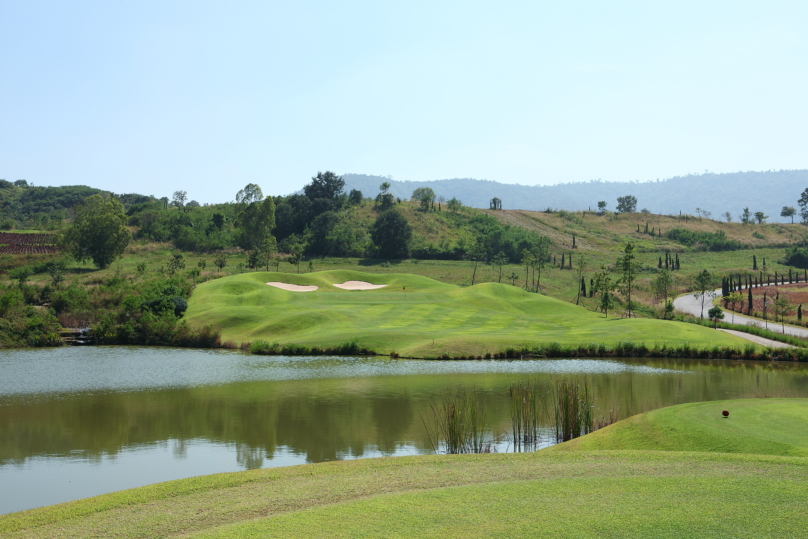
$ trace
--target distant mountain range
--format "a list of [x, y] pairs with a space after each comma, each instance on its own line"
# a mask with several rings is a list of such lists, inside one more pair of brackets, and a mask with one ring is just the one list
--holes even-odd
[[417, 187], [431, 187], [437, 195], [449, 199], [456, 196], [464, 205], [480, 208], [488, 208], [490, 199], [497, 197], [501, 199], [503, 209], [544, 210], [548, 208], [572, 210], [597, 209], [597, 201], [606, 201], [608, 210], [615, 210], [618, 196], [633, 195], [638, 201], [637, 210], [647, 209], [653, 213], [666, 214], [695, 214], [696, 207], [711, 212], [713, 219], [723, 219], [722, 214], [730, 212], [734, 221], [738, 221], [744, 207], [748, 207], [752, 213], [762, 211], [769, 216], [769, 222], [791, 222], [779, 216], [783, 206], [793, 206], [799, 211], [797, 200], [808, 185], [808, 170], [781, 170], [777, 171], [692, 175], [651, 182], [611, 182], [595, 181], [544, 186], [530, 186], [464, 178], [426, 181], [394, 181], [385, 177], [357, 174], [343, 174], [346, 192], [357, 188], [366, 197], [374, 197], [379, 191], [380, 184], [386, 181], [391, 184], [391, 194], [402, 199], [408, 199]]

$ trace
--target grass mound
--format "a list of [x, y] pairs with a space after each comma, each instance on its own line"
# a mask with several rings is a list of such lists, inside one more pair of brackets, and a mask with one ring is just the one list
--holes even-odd
[[[595, 343], [613, 346], [622, 341], [652, 344], [681, 345], [687, 343], [693, 347], [731, 346], [741, 350], [747, 342], [736, 337], [694, 325], [656, 320], [609, 318], [560, 300], [531, 293], [507, 284], [487, 283], [465, 288], [410, 274], [374, 274], [345, 270], [335, 270], [299, 275], [295, 274], [258, 272], [231, 276], [201, 284], [191, 298], [186, 316], [189, 323], [199, 325], [211, 324], [222, 331], [223, 340], [240, 342], [260, 340], [316, 346], [329, 346], [351, 340], [363, 347], [382, 353], [393, 351], [418, 357], [438, 357], [444, 354], [480, 355], [510, 347], [521, 348], [556, 342], [563, 346]], [[332, 285], [354, 279], [388, 286], [380, 289], [363, 291], [345, 291]], [[319, 286], [318, 291], [302, 293], [282, 290], [265, 284], [272, 281]]]
[[[552, 447], [548, 451], [641, 450], [719, 452], [793, 456], [808, 456], [808, 431], [804, 428], [808, 423], [808, 399], [751, 399], [692, 403], [663, 408], [631, 417], [583, 437]], [[730, 415], [725, 419], [721, 413], [726, 409]]]

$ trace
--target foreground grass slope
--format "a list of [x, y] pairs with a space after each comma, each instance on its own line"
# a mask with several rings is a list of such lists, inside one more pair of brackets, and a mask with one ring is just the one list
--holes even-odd
[[[729, 408], [738, 426], [726, 421], [711, 426], [706, 418], [684, 447], [705, 449], [696, 451], [580, 450], [583, 441], [533, 453], [454, 456], [421, 456], [338, 462], [215, 475], [174, 481], [0, 517], [0, 534], [4, 537], [394, 537], [537, 537], [800, 537], [804, 532], [804, 508], [808, 500], [808, 457], [783, 456], [808, 448], [808, 436], [795, 433], [794, 425], [808, 422], [808, 400], [753, 400], [681, 405], [639, 416], [656, 425], [643, 440], [635, 436], [629, 445], [642, 447], [693, 417], [707, 418]], [[710, 439], [719, 433], [731, 447], [751, 450], [744, 454], [717, 453]], [[614, 442], [630, 420], [613, 425], [610, 436]], [[748, 437], [777, 443], [754, 446], [744, 445]]]
[[[696, 347], [723, 345], [741, 348], [747, 343], [733, 336], [688, 324], [655, 320], [606, 318], [602, 315], [553, 298], [529, 293], [512, 285], [489, 283], [463, 288], [416, 275], [400, 274], [373, 274], [344, 270], [335, 270], [300, 275], [294, 274], [257, 272], [232, 276], [201, 284], [191, 297], [187, 318], [189, 323], [199, 325], [211, 324], [222, 331], [222, 339], [242, 342], [261, 340], [321, 346], [335, 345], [354, 338], [360, 345], [383, 353], [393, 351], [419, 357], [495, 352], [510, 346], [519, 347], [556, 342], [565, 345], [599, 343], [613, 345], [621, 341], [675, 345], [687, 343]], [[350, 279], [388, 285], [382, 289], [363, 291], [345, 291], [333, 286]], [[265, 284], [274, 281], [320, 287], [316, 292], [289, 292]]]

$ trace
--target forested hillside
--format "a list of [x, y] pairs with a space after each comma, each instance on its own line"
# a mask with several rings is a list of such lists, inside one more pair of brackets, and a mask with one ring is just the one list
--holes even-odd
[[[672, 212], [662, 215], [643, 210], [640, 194], [636, 211], [543, 211], [475, 209], [424, 186], [398, 197], [386, 178], [362, 192], [331, 172], [315, 175], [300, 194], [266, 198], [258, 185], [249, 184], [235, 193], [233, 202], [205, 206], [189, 200], [183, 190], [161, 199], [139, 194], [118, 195], [83, 186], [54, 187], [2, 184], [4, 231], [0, 238], [0, 346], [59, 344], [59, 327], [92, 327], [97, 342], [143, 344], [218, 345], [218, 333], [212, 328], [191, 328], [181, 320], [195, 284], [235, 273], [272, 270], [299, 273], [328, 269], [359, 269], [363, 271], [415, 273], [464, 287], [493, 280], [597, 309], [618, 309], [630, 305], [621, 285], [621, 263], [629, 246], [638, 266], [631, 311], [642, 316], [672, 316], [665, 306], [673, 294], [695, 287], [696, 277], [706, 269], [716, 287], [720, 276], [731, 276], [736, 283], [744, 279], [792, 278], [795, 269], [808, 267], [808, 225], [759, 222], [752, 218], [742, 223]], [[663, 276], [667, 283], [662, 293], [658, 286]]]
[[710, 212], [713, 218], [723, 220], [723, 214], [729, 211], [735, 221], [739, 221], [743, 208], [748, 207], [753, 212], [762, 211], [773, 222], [791, 222], [779, 215], [784, 206], [796, 206], [798, 198], [808, 185], [808, 170], [783, 170], [777, 171], [690, 175], [649, 182], [605, 182], [597, 180], [544, 186], [507, 184], [469, 178], [422, 181], [395, 181], [385, 177], [345, 173], [346, 189], [357, 189], [363, 192], [377, 192], [379, 183], [389, 182], [392, 195], [407, 199], [414, 189], [428, 187], [447, 199], [456, 197], [469, 207], [488, 208], [490, 199], [497, 197], [502, 200], [504, 209], [543, 210], [548, 208], [575, 211], [597, 209], [599, 201], [606, 201], [608, 210], [615, 210], [617, 197], [631, 195], [637, 198], [638, 210], [644, 208], [656, 214], [695, 214], [697, 208]]

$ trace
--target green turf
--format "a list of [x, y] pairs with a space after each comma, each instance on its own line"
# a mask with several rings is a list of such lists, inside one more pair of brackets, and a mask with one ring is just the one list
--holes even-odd
[[[808, 420], [808, 399], [755, 399], [680, 405], [626, 420], [580, 440], [535, 453], [384, 458], [265, 469], [184, 479], [8, 515], [0, 515], [0, 533], [4, 538], [47, 537], [459, 537], [804, 537], [804, 508], [808, 502], [808, 457], [790, 456], [808, 448], [808, 439], [802, 427]], [[649, 428], [644, 438], [625, 429], [644, 417]], [[675, 442], [693, 451], [617, 450], [622, 446], [676, 449]], [[601, 451], [582, 451], [585, 440], [600, 440]], [[724, 408], [730, 410], [730, 420], [711, 419]], [[675, 434], [684, 424], [694, 423], [688, 436]], [[736, 454], [716, 451], [736, 451], [742, 449], [748, 453]]]
[[[808, 456], [808, 431], [805, 427], [808, 416], [808, 399], [752, 399], [745, 400], [715, 401], [685, 404], [656, 410], [632, 417], [578, 439], [552, 447], [550, 451], [633, 450], [701, 451], [799, 456]], [[730, 415], [725, 418], [721, 413], [726, 409]]]
[[[724, 346], [742, 347], [748, 343], [736, 337], [694, 325], [660, 320], [610, 318], [557, 299], [531, 293], [507, 284], [485, 283], [465, 288], [410, 274], [369, 274], [345, 269], [298, 275], [294, 274], [257, 272], [232, 276], [200, 284], [192, 296], [186, 317], [190, 324], [211, 324], [222, 331], [222, 340], [239, 342], [262, 340], [320, 346], [337, 345], [354, 338], [362, 346], [384, 353], [391, 351], [418, 357], [433, 357], [445, 354], [476, 354], [499, 351], [509, 346], [519, 347], [556, 342], [562, 345], [601, 344], [614, 345], [621, 341], [640, 343], [677, 345], [688, 343], [693, 347]], [[344, 291], [331, 285], [349, 280], [360, 280], [389, 286], [381, 289], [366, 291]], [[264, 284], [271, 281], [320, 286], [316, 292], [289, 292]]]

